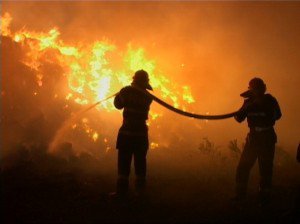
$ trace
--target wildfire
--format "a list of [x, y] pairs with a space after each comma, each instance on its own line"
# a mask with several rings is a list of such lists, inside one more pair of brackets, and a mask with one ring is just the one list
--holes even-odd
[[[64, 75], [67, 79], [67, 92], [64, 97], [66, 101], [73, 101], [79, 104], [89, 104], [94, 103], [118, 91], [124, 86], [130, 84], [134, 72], [140, 69], [144, 69], [149, 73], [151, 84], [155, 90], [155, 93], [167, 101], [171, 101], [174, 107], [180, 107], [184, 109], [186, 105], [195, 102], [188, 85], [182, 86], [178, 85], [160, 72], [157, 68], [155, 61], [147, 58], [144, 48], [135, 48], [129, 43], [125, 52], [120, 52], [117, 47], [108, 40], [96, 41], [93, 43], [86, 45], [79, 44], [71, 45], [66, 44], [60, 37], [59, 29], [55, 27], [46, 32], [39, 32], [22, 29], [14, 32], [10, 30], [10, 25], [12, 21], [12, 17], [6, 12], [1, 18], [1, 35], [9, 38], [29, 50], [22, 62], [36, 72], [36, 81], [38, 86], [42, 89], [45, 75], [41, 69], [42, 60], [59, 65], [63, 70]], [[83, 119], [81, 123], [85, 129], [85, 131], [95, 142], [99, 137], [98, 133], [88, 126], [88, 120]], [[108, 101], [100, 105], [108, 112], [114, 109], [112, 103]], [[154, 120], [162, 116], [162, 113], [152, 111], [150, 115], [150, 120]], [[117, 69], [118, 64], [122, 64], [121, 69]], [[45, 56], [51, 52], [51, 58]], [[110, 55], [114, 55], [114, 61]], [[35, 90], [34, 95], [39, 94]], [[59, 92], [54, 98], [58, 98]], [[157, 147], [156, 143], [152, 147]], [[73, 125], [73, 129], [77, 126]]]

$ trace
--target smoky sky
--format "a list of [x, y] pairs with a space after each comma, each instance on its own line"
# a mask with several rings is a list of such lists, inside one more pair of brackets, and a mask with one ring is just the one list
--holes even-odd
[[[194, 110], [201, 113], [208, 112], [212, 114], [231, 112], [239, 108], [242, 103], [242, 98], [238, 95], [247, 88], [249, 80], [254, 77], [262, 77], [266, 83], [268, 91], [278, 99], [283, 115], [282, 119], [277, 123], [278, 143], [295, 149], [300, 140], [299, 93], [300, 78], [299, 69], [300, 47], [300, 2], [295, 2], [2, 2], [2, 13], [9, 12], [13, 18], [11, 29], [16, 30], [24, 27], [29, 30], [46, 31], [56, 26], [61, 32], [61, 38], [67, 43], [88, 43], [105, 38], [109, 39], [120, 49], [125, 49], [128, 43], [144, 48], [148, 57], [155, 60], [159, 69], [167, 76], [179, 82], [190, 86], [196, 102], [193, 106]], [[193, 138], [210, 137], [220, 142], [235, 138], [243, 139], [247, 131], [247, 125], [237, 123], [232, 119], [222, 121], [198, 122], [204, 127], [197, 133], [193, 133]], [[182, 125], [187, 126], [191, 121], [183, 118], [178, 118]], [[176, 117], [172, 113], [166, 112], [165, 116]]]

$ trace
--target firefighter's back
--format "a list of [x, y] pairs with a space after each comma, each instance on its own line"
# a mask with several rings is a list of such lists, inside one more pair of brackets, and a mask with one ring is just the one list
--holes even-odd
[[130, 147], [132, 143], [136, 145], [145, 146], [142, 148], [148, 148], [148, 128], [146, 122], [152, 100], [150, 97], [144, 94], [133, 86], [125, 86], [116, 97], [114, 103], [116, 107], [123, 110], [123, 123], [119, 131], [118, 139], [117, 144], [117, 148], [124, 147]]

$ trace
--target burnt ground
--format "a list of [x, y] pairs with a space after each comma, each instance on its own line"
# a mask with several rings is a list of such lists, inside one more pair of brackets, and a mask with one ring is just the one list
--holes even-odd
[[[272, 203], [267, 206], [259, 207], [257, 202], [258, 166], [253, 169], [250, 182], [248, 199], [242, 206], [236, 206], [230, 202], [234, 187], [234, 175], [237, 159], [216, 155], [209, 154], [194, 150], [187, 153], [179, 149], [169, 150], [165, 149], [149, 151], [148, 160], [148, 190], [146, 196], [140, 200], [134, 199], [132, 191], [129, 200], [121, 203], [110, 200], [107, 195], [115, 188], [115, 171], [116, 153], [112, 151], [96, 159], [86, 154], [76, 157], [72, 156], [67, 159], [58, 158], [39, 151], [31, 151], [20, 149], [2, 163], [1, 175], [2, 219], [1, 223], [17, 223], [21, 222], [40, 223], [51, 223], [55, 222], [68, 223], [77, 223], [136, 222], [151, 223], [155, 222], [168, 223], [184, 222], [195, 223], [300, 223], [299, 197], [300, 167], [292, 156], [277, 154], [274, 170], [274, 187]], [[134, 179], [130, 180], [132, 187]]]

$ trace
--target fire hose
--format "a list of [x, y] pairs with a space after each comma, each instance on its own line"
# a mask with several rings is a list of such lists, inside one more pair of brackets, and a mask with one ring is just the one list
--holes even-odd
[[[133, 87], [151, 98], [156, 102], [167, 109], [176, 113], [184, 116], [193, 118], [198, 119], [213, 120], [217, 120], [230, 118], [236, 115], [238, 111], [225, 114], [215, 115], [206, 115], [196, 114], [184, 111], [177, 108], [176, 108], [160, 99], [146, 90], [141, 89], [136, 87]], [[119, 92], [116, 93], [102, 100], [97, 102], [86, 109], [85, 111], [87, 111], [99, 104], [117, 95]]]
[[154, 101], [166, 108], [178, 114], [189, 117], [198, 119], [213, 120], [217, 120], [230, 118], [236, 115], [237, 112], [233, 112], [225, 114], [217, 115], [206, 115], [196, 114], [184, 111], [174, 107], [160, 99], [147, 91], [143, 91], [146, 95], [150, 96]]

